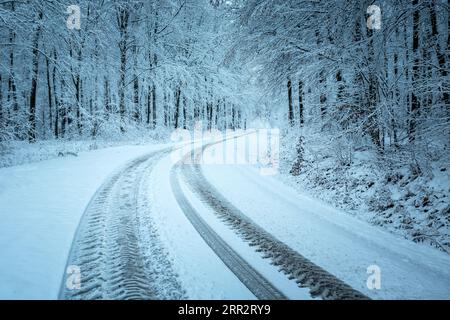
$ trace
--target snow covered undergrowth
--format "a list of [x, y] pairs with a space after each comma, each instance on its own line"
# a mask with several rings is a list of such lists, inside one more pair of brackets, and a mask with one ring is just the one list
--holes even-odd
[[280, 179], [292, 186], [302, 193], [307, 193], [363, 220], [415, 242], [426, 243], [445, 252], [450, 252], [450, 163], [449, 154], [444, 152], [442, 156], [431, 156], [427, 159], [419, 159], [413, 160], [408, 152], [387, 154], [383, 157], [377, 156], [373, 150], [367, 147], [355, 148], [345, 142], [333, 141], [325, 134], [305, 134], [302, 153], [303, 157], [298, 176], [292, 176], [292, 169], [296, 159], [296, 144], [298, 140], [295, 133], [282, 135], [281, 154]]
[[108, 176], [127, 162], [139, 156], [155, 150], [163, 148], [162, 144], [148, 146], [126, 146], [79, 153], [77, 157], [67, 157], [7, 168], [0, 169], [0, 284], [0, 299], [56, 299], [61, 283], [69, 250], [81, 216], [92, 195]]
[[62, 157], [76, 157], [80, 152], [96, 150], [105, 148], [132, 145], [144, 145], [167, 142], [171, 131], [163, 128], [156, 130], [141, 130], [141, 132], [134, 128], [129, 127], [127, 133], [104, 136], [100, 136], [96, 139], [84, 140], [63, 139], [39, 140], [34, 143], [29, 143], [26, 141], [0, 141], [0, 168], [14, 166]]

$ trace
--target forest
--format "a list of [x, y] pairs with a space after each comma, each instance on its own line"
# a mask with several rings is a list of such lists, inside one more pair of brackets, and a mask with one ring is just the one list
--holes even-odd
[[72, 141], [114, 140], [131, 134], [167, 138], [173, 130], [180, 128], [191, 130], [199, 120], [206, 129], [231, 130], [262, 126], [281, 129], [282, 172], [295, 184], [304, 183], [320, 197], [338, 206], [358, 210], [366, 207], [371, 222], [392, 227], [415, 241], [426, 241], [446, 252], [450, 247], [449, 231], [450, 217], [448, 177], [450, 130], [450, 83], [448, 74], [450, 59], [449, 0], [394, 0], [384, 1], [360, 0], [151, 0], [0, 0], [0, 155], [14, 152], [13, 146], [18, 143], [21, 149], [39, 142], [51, 141], [62, 144]]

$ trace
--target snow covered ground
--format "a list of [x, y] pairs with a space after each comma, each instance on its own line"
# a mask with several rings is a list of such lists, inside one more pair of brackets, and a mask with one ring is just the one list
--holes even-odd
[[177, 272], [189, 298], [194, 299], [256, 299], [253, 295], [222, 262], [206, 244], [185, 216], [179, 207], [173, 194], [170, 182], [170, 173], [174, 164], [171, 156], [166, 156], [154, 169], [150, 180], [154, 181], [149, 190], [150, 201], [153, 205], [154, 218], [159, 231], [159, 235], [166, 246], [173, 262], [175, 271]]
[[183, 191], [188, 197], [197, 211], [206, 222], [237, 252], [256, 269], [274, 284], [288, 299], [308, 300], [312, 299], [308, 288], [299, 288], [294, 280], [290, 280], [266, 259], [263, 259], [262, 254], [255, 252], [254, 248], [249, 246], [232, 230], [224, 225], [223, 221], [217, 218], [205, 204], [200, 201], [184, 181], [182, 187]]
[[302, 155], [302, 162], [299, 167], [299, 176], [293, 176], [290, 172], [296, 157], [296, 145], [298, 138], [295, 133], [285, 134], [281, 136], [281, 161], [279, 178], [302, 194], [306, 193], [362, 220], [415, 242], [427, 244], [450, 254], [450, 153], [428, 159], [406, 150], [381, 156], [366, 146], [360, 146], [351, 156], [347, 153], [349, 145], [336, 146], [332, 136], [325, 132], [306, 132], [304, 138], [304, 143]]
[[[0, 2], [0, 250], [0, 298], [137, 299], [203, 298], [226, 299], [305, 298], [341, 299], [390, 298], [450, 298], [450, 126], [448, 1], [386, 1], [330, 0], [326, 1], [110, 0], [77, 2], [28, 0]], [[247, 132], [253, 154], [250, 163], [243, 166], [241, 154], [236, 156], [236, 165], [195, 165], [177, 166], [159, 143], [168, 143], [170, 138], [200, 134], [219, 135], [246, 130], [260, 131], [255, 136]], [[80, 266], [82, 287], [65, 293], [65, 265]], [[367, 270], [381, 270], [381, 289], [369, 290]], [[209, 147], [205, 151], [210, 161], [227, 148]], [[263, 176], [279, 170], [279, 177]]]
[[151, 146], [126, 146], [80, 153], [78, 157], [67, 157], [7, 168], [0, 169], [0, 299], [53, 299], [57, 298], [68, 255], [76, 229], [86, 206], [97, 189], [109, 175], [127, 162], [150, 151], [162, 148], [162, 144]]
[[[224, 196], [254, 221], [277, 238], [290, 246], [315, 263], [370, 297], [381, 299], [450, 299], [450, 256], [424, 244], [416, 244], [381, 230], [307, 196], [300, 194], [283, 184], [275, 177], [260, 175], [256, 167], [240, 166], [204, 165], [203, 169], [206, 177]], [[366, 283], [368, 278], [367, 267], [377, 265], [381, 270], [381, 290], [368, 290]]]
[[[381, 230], [298, 192], [282, 183], [275, 176], [263, 176], [256, 165], [201, 165], [205, 177], [224, 197], [257, 225], [315, 264], [369, 297], [377, 299], [423, 299], [427, 298], [450, 299], [450, 256], [428, 246], [413, 243]], [[0, 205], [1, 209], [0, 240], [0, 298], [39, 299], [56, 299], [62, 282], [68, 256], [76, 230], [87, 204], [102, 183], [127, 163], [152, 151], [162, 150], [166, 145], [119, 147], [80, 153], [78, 157], [67, 157], [14, 167], [0, 169]], [[177, 202], [171, 179], [175, 163], [172, 155], [167, 154], [153, 166], [147, 181], [147, 194], [152, 222], [182, 287], [182, 294], [191, 299], [256, 299], [254, 295], [198, 232]], [[223, 222], [192, 188], [192, 184], [185, 177], [179, 179], [182, 192], [196, 212], [229, 247], [289, 299], [312, 299], [308, 288], [301, 288], [250, 246], [246, 240]], [[381, 271], [381, 289], [369, 290], [367, 286], [367, 267], [377, 265]]]

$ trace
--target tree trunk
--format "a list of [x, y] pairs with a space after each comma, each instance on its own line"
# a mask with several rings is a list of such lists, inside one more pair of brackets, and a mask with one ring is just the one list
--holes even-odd
[[326, 91], [327, 91], [326, 84], [326, 79], [325, 75], [323, 71], [321, 71], [320, 74], [319, 79], [319, 83], [323, 89], [323, 93], [321, 93], [319, 101], [320, 103], [320, 112], [322, 119], [324, 119], [327, 112], [326, 104], [327, 100], [327, 96]]
[[[28, 120], [29, 124], [28, 137], [29, 142], [32, 143], [36, 142], [36, 111], [37, 89], [38, 78], [39, 64], [39, 41], [41, 30], [41, 26], [39, 24], [35, 33], [33, 41], [32, 60], [32, 80], [31, 85], [30, 96], [29, 115]], [[40, 11], [38, 15], [40, 21], [43, 15]]]
[[[55, 102], [55, 111], [54, 130], [54, 134], [55, 138], [59, 139], [59, 127], [58, 129], [59, 124], [60, 106], [57, 93], [56, 76], [56, 69], [54, 66], [52, 74], [53, 86], [54, 90], [53, 90]], [[54, 50], [54, 60], [56, 63], [57, 57], [56, 50]]]
[[125, 106], [125, 84], [126, 62], [126, 48], [122, 48], [122, 44], [120, 47], [121, 66], [120, 69], [119, 96], [119, 100], [120, 99], [119, 105], [120, 119], [121, 125], [120, 123], [120, 128], [121, 132], [125, 132], [125, 126], [124, 128], [126, 111]]
[[180, 109], [181, 90], [181, 89], [179, 86], [176, 90], [175, 97], [175, 112], [174, 116], [175, 120], [175, 129], [178, 129], [180, 126], [179, 127]]
[[147, 99], [147, 114], [146, 121], [147, 125], [150, 125], [151, 115], [152, 111], [151, 109], [152, 101], [152, 97], [151, 88], [152, 87], [148, 86]]
[[[448, 73], [446, 65], [446, 55], [443, 51], [440, 45], [439, 40], [439, 35], [437, 19], [436, 10], [436, 1], [433, 1], [429, 6], [432, 31], [432, 35], [434, 39], [436, 46], [436, 53], [441, 75], [444, 80], [447, 79]], [[442, 92], [442, 99], [445, 106], [450, 106], [450, 96], [448, 91], [445, 87], [441, 88]], [[448, 26], [450, 29], [450, 17], [448, 17]], [[448, 41], [450, 41], [450, 32], [448, 35]], [[449, 3], [450, 1], [446, 1]]]
[[[10, 44], [9, 67], [8, 92], [8, 100], [7, 98], [8, 103], [12, 103], [12, 108], [14, 117], [13, 124], [13, 132], [16, 138], [20, 138], [19, 127], [19, 123], [17, 118], [19, 113], [19, 107], [17, 99], [17, 90], [14, 67], [15, 61], [14, 51], [16, 34], [14, 30], [11, 30], [10, 35]], [[13, 0], [11, 3], [11, 11], [14, 12], [15, 10], [15, 4]]]
[[71, 121], [71, 120], [68, 108], [67, 109], [66, 103], [63, 98], [63, 94], [65, 89], [65, 83], [64, 79], [61, 79], [60, 84], [61, 82], [61, 129], [60, 134], [61, 132], [61, 137], [64, 138], [66, 133], [66, 129], [69, 123], [70, 125]]
[[156, 107], [156, 87], [153, 83], [152, 92], [152, 113], [153, 121], [152, 128], [155, 129], [156, 127], [157, 122]]
[[106, 115], [106, 120], [109, 120], [112, 110], [111, 111], [110, 96], [110, 91], [108, 78], [105, 75], [104, 80], [104, 108]]
[[293, 104], [292, 87], [292, 83], [290, 79], [289, 79], [287, 83], [288, 93], [288, 122], [290, 126], [293, 126], [294, 122], [294, 115]]
[[299, 118], [300, 126], [303, 126], [304, 124], [304, 102], [303, 93], [304, 95], [303, 88], [303, 82], [301, 81], [299, 81], [298, 86], [298, 90], [299, 90], [298, 94], [299, 98]]
[[137, 51], [136, 49], [133, 51], [135, 56], [134, 59], [134, 74], [133, 87], [133, 91], [134, 99], [133, 97], [134, 103], [134, 114], [133, 119], [134, 117], [135, 122], [139, 123], [141, 119], [140, 113], [139, 92], [139, 80], [137, 72]]
[[416, 138], [417, 123], [417, 119], [419, 115], [420, 109], [420, 104], [418, 95], [415, 88], [419, 79], [419, 65], [420, 61], [419, 56], [419, 32], [420, 12], [418, 8], [418, 0], [413, 0], [412, 4], [415, 8], [413, 15], [413, 30], [412, 34], [413, 40], [413, 51], [414, 61], [412, 69], [412, 86], [413, 90], [411, 98], [411, 103], [409, 119], [409, 141], [414, 142]]
[[77, 74], [76, 81], [76, 122], [79, 135], [81, 136], [82, 132], [82, 116], [81, 112], [82, 98], [82, 84], [81, 79], [79, 74]]
[[187, 100], [185, 96], [183, 96], [183, 109], [181, 110], [183, 110], [182, 114], [183, 112], [183, 118], [182, 116], [183, 122], [183, 129], [187, 129]]
[[380, 123], [377, 110], [377, 107], [379, 99], [378, 88], [378, 80], [376, 76], [377, 71], [374, 60], [375, 53], [374, 49], [373, 34], [373, 29], [367, 29], [368, 45], [368, 49], [367, 51], [368, 55], [367, 59], [368, 63], [368, 96], [366, 102], [367, 103], [368, 117], [367, 123], [368, 123], [367, 129], [370, 136], [373, 142], [378, 149], [378, 150], [382, 150], [383, 147], [381, 133], [379, 127]]
[[139, 123], [140, 121], [140, 116], [139, 97], [139, 81], [137, 77], [137, 75], [134, 81], [134, 110], [134, 120]]
[[120, 69], [119, 92], [119, 100], [120, 124], [120, 128], [121, 132], [125, 132], [125, 118], [126, 114], [125, 97], [125, 83], [126, 75], [127, 57], [128, 35], [128, 28], [130, 12], [129, 13], [128, 8], [119, 7], [117, 14], [117, 22], [120, 34], [119, 48], [120, 52]]
[[48, 57], [46, 57], [46, 64], [47, 88], [48, 98], [49, 118], [49, 123], [50, 131], [53, 126], [52, 122], [53, 120], [53, 116], [52, 112], [53, 106], [53, 101], [52, 86], [50, 78], [50, 69]]

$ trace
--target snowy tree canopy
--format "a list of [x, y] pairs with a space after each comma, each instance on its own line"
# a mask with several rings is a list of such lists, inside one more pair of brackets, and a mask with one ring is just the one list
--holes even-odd
[[37, 139], [108, 136], [134, 128], [176, 128], [180, 127], [191, 128], [196, 120], [205, 120], [212, 126], [222, 129], [241, 126], [243, 121], [242, 107], [246, 102], [238, 93], [241, 76], [228, 70], [221, 65], [222, 57], [226, 52], [227, 32], [230, 22], [219, 2], [210, 3], [206, 0], [187, 0], [137, 1], [113, 0], [107, 1], [79, 1], [75, 4], [70, 1], [8, 1], [0, 4], [1, 31], [0, 100], [0, 130], [2, 139], [27, 139], [32, 142]]

